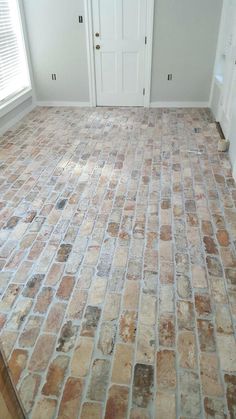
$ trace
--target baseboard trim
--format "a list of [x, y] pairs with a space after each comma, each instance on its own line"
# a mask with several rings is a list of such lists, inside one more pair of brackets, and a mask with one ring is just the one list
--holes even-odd
[[14, 127], [14, 125], [15, 125], [19, 122], [29, 113], [36, 107], [35, 103], [33, 101], [33, 103], [17, 115], [13, 118], [9, 120], [6, 124], [1, 127], [0, 128], [0, 135], [2, 135], [7, 131]]
[[209, 108], [209, 102], [167, 102], [162, 102], [156, 101], [158, 102], [151, 102], [150, 105], [151, 108]]
[[232, 175], [236, 183], [236, 163], [235, 163], [232, 168]]
[[36, 106], [43, 107], [91, 107], [91, 106], [90, 102], [85, 102], [67, 101], [37, 101], [36, 104]]

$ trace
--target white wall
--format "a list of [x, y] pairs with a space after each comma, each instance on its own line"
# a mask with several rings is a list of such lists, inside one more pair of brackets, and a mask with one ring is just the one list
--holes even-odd
[[[155, 14], [152, 82], [151, 101], [208, 102], [210, 90], [216, 47], [222, 0], [155, 0]], [[89, 98], [85, 33], [85, 24], [78, 24], [78, 15], [83, 13], [83, 0], [24, 0], [24, 4], [29, 36], [37, 97], [38, 101], [68, 101], [87, 102]], [[50, 73], [58, 73], [58, 80], [53, 83], [50, 77]], [[173, 82], [167, 82], [167, 73], [173, 73]]]
[[[229, 152], [232, 165], [233, 169], [233, 176], [236, 182], [236, 99], [235, 101], [233, 111], [232, 120], [231, 120], [230, 139], [231, 143], [230, 146], [230, 150]], [[236, 87], [235, 90], [236, 92]]]
[[213, 82], [213, 88], [211, 102], [211, 109], [217, 121], [219, 121], [226, 137], [230, 140], [230, 145], [229, 154], [233, 170], [233, 175], [236, 181], [236, 70], [235, 66], [236, 48], [236, 4], [235, 0], [224, 0], [224, 5], [220, 28], [220, 34], [216, 59]]

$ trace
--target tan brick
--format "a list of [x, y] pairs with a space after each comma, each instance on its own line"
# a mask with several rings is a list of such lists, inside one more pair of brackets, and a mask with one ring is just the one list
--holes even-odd
[[122, 419], [127, 416], [128, 406], [129, 389], [126, 387], [119, 386], [113, 385], [110, 389], [109, 391], [105, 414], [105, 419], [113, 419], [114, 417], [114, 413], [117, 419]]
[[77, 377], [85, 377], [88, 373], [90, 366], [92, 355], [94, 343], [93, 339], [84, 337], [80, 337], [78, 344], [75, 349], [73, 355], [71, 363], [71, 372], [72, 376]]
[[30, 371], [44, 371], [46, 368], [52, 355], [56, 340], [56, 337], [51, 335], [45, 334], [44, 334], [39, 337], [30, 360], [29, 367]]
[[17, 384], [23, 371], [26, 366], [27, 361], [28, 357], [28, 351], [21, 349], [15, 349], [12, 353], [11, 357], [9, 361], [9, 367], [14, 383]]
[[157, 352], [157, 356], [156, 360], [157, 364], [157, 385], [159, 389], [175, 389], [176, 385], [176, 379], [175, 352], [170, 350], [164, 350]]
[[130, 384], [131, 380], [132, 368], [132, 363], [134, 352], [132, 347], [126, 344], [117, 344], [115, 350], [114, 360], [112, 372], [112, 382], [119, 384], [123, 384], [126, 385]]

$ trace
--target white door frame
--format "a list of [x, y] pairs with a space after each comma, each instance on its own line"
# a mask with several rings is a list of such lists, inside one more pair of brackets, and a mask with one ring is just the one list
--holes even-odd
[[[87, 50], [88, 66], [89, 90], [90, 100], [90, 107], [97, 107], [96, 90], [95, 65], [94, 52], [93, 29], [92, 6], [92, 0], [84, 0], [85, 15], [86, 37]], [[147, 0], [147, 11], [146, 32], [147, 40], [145, 60], [145, 73], [144, 86], [145, 90], [144, 103], [144, 107], [150, 107], [151, 85], [152, 59], [153, 32], [154, 14], [154, 0]]]

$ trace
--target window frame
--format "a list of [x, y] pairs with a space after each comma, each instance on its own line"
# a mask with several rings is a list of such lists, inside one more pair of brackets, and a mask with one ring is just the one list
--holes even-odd
[[7, 98], [0, 103], [0, 118], [6, 114], [13, 110], [22, 103], [33, 96], [32, 87], [32, 78], [31, 67], [29, 57], [28, 40], [27, 40], [25, 23], [24, 18], [23, 12], [23, 8], [21, 0], [16, 0], [20, 23], [20, 29], [23, 42], [23, 49], [27, 67], [28, 69], [29, 80], [29, 84], [30, 85], [10, 96], [6, 97]]

